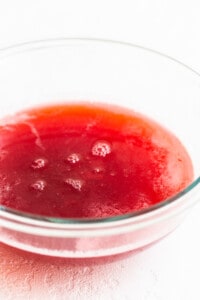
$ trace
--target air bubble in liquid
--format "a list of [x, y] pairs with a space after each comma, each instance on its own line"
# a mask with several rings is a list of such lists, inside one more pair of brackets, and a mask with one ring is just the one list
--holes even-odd
[[98, 141], [93, 145], [92, 150], [92, 154], [95, 156], [99, 156], [104, 157], [109, 154], [111, 153], [111, 147], [109, 143], [105, 141]]
[[101, 174], [105, 172], [105, 169], [102, 167], [94, 167], [93, 169], [93, 173], [97, 174]]

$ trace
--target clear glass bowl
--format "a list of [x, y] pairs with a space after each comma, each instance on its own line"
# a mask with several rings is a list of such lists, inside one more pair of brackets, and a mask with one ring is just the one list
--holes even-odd
[[200, 117], [200, 78], [198, 73], [176, 60], [151, 50], [131, 44], [112, 41], [89, 39], [56, 39], [23, 44], [0, 50], [0, 118], [24, 109], [40, 105], [66, 101], [76, 101], [85, 100], [93, 102], [101, 102], [120, 105], [143, 113], [153, 118], [173, 132], [180, 139], [187, 149], [193, 162], [195, 174], [194, 182], [179, 194], [149, 209], [126, 215], [98, 220], [57, 219], [30, 215], [0, 206], [0, 241], [9, 245], [29, 251], [41, 254], [64, 257], [93, 257], [117, 254], [149, 245], [157, 241], [172, 231], [182, 220], [188, 212], [190, 207], [194, 205], [200, 197], [200, 143], [199, 139]]

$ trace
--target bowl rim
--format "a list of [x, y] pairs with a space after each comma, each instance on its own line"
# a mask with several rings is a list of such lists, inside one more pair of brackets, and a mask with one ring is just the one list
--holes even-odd
[[[200, 175], [194, 181], [181, 191], [175, 195], [164, 200], [148, 208], [137, 211], [111, 217], [99, 218], [61, 218], [45, 216], [36, 214], [26, 213], [22, 211], [9, 208], [3, 205], [0, 205], [0, 217], [10, 218], [14, 221], [21, 219], [22, 223], [31, 223], [35, 221], [39, 224], [44, 224], [47, 226], [51, 224], [58, 225], [79, 225], [90, 225], [94, 224], [99, 225], [105, 225], [113, 222], [134, 221], [140, 220], [151, 215], [160, 211], [179, 200], [200, 185]], [[137, 48], [144, 51], [161, 57], [182, 66], [185, 70], [189, 71], [200, 78], [200, 73], [191, 67], [177, 59], [166, 54], [150, 48], [132, 43], [117, 40], [96, 38], [85, 38], [73, 37], [69, 38], [65, 37], [55, 38], [36, 40], [14, 44], [0, 49], [0, 61], [7, 57], [22, 53], [31, 52], [41, 49], [56, 47], [67, 46], [67, 44], [73, 42], [74, 44], [78, 42], [85, 43], [110, 44], [131, 48]]]

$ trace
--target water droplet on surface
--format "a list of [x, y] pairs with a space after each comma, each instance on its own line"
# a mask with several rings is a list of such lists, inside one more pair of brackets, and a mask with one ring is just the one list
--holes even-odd
[[35, 159], [32, 163], [31, 167], [34, 169], [40, 169], [44, 168], [47, 164], [47, 160], [43, 158], [37, 158], [39, 159]]
[[67, 158], [67, 161], [71, 163], [72, 164], [74, 164], [80, 161], [80, 155], [76, 153], [74, 153], [70, 154]]
[[83, 186], [84, 182], [83, 180], [77, 179], [67, 178], [65, 181], [65, 183], [72, 187], [74, 189], [78, 191], [81, 191]]
[[31, 188], [37, 191], [43, 191], [44, 190], [46, 186], [46, 182], [43, 180], [37, 180], [36, 182], [31, 185]]
[[98, 141], [93, 145], [92, 150], [92, 154], [95, 156], [99, 156], [104, 157], [109, 154], [111, 153], [111, 147], [109, 143], [105, 141]]

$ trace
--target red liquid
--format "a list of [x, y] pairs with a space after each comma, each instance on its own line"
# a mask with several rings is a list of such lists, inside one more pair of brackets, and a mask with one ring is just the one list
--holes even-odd
[[47, 107], [24, 112], [4, 122], [0, 129], [0, 145], [1, 149], [0, 164], [0, 203], [8, 207], [31, 213], [56, 217], [76, 217], [81, 218], [86, 217], [99, 218], [118, 215], [140, 210], [160, 202], [182, 190], [190, 183], [193, 177], [193, 171], [191, 161], [186, 151], [177, 138], [156, 123], [139, 114], [119, 108], [95, 106], [86, 104]]

